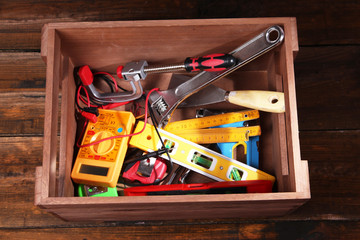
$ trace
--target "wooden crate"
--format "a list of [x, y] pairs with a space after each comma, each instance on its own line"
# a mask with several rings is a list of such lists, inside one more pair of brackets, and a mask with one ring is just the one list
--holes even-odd
[[[308, 167], [307, 161], [301, 160], [299, 144], [293, 61], [298, 49], [296, 22], [295, 18], [258, 18], [254, 19], [226, 19], [106, 22], [50, 23], [43, 27], [41, 54], [47, 65], [43, 165], [36, 170], [35, 204], [67, 221], [109, 221], [156, 220], [196, 218], [250, 218], [276, 216], [287, 214], [303, 204], [310, 198]], [[96, 198], [74, 197], [74, 187], [70, 177], [73, 160], [76, 126], [74, 114], [75, 83], [72, 74], [74, 67], [87, 64], [93, 69], [114, 72], [117, 66], [131, 61], [144, 59], [151, 63], [159, 64], [180, 62], [188, 56], [198, 56], [215, 52], [229, 52], [275, 23], [284, 28], [285, 40], [281, 45], [223, 79], [219, 80], [216, 84], [238, 90], [244, 89], [273, 90], [285, 92], [286, 112], [282, 114], [261, 113], [261, 121], [262, 133], [260, 147], [260, 169], [277, 177], [274, 193], [250, 194], [201, 195], [167, 196], [110, 197]], [[167, 88], [169, 79], [165, 74], [158, 78], [150, 77], [142, 82], [144, 89], [155, 87]]]

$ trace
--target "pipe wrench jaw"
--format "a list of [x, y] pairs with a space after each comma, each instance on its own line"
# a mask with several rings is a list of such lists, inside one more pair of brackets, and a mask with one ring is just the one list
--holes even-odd
[[169, 90], [160, 91], [156, 91], [152, 93], [149, 97], [149, 102], [151, 107], [154, 111], [154, 116], [159, 128], [163, 128], [166, 126], [170, 119], [173, 112], [177, 106], [177, 99], [173, 96], [175, 96], [173, 89], [169, 89]]

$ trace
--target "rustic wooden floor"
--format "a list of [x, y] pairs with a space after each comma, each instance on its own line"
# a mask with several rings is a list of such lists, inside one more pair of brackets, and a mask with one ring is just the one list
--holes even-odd
[[[324, 0], [302, 1], [288, 0], [284, 1], [194, 0], [162, 0], [142, 1], [138, 0], [110, 1], [43, 1], [24, 0], [7, 1], [0, 0], [0, 147], [1, 151], [0, 186], [0, 238], [9, 239], [122, 239], [126, 238], [137, 239], [360, 239], [360, 120], [360, 1], [336, 1]], [[251, 220], [241, 219], [220, 219], [149, 222], [117, 222], [94, 224], [65, 222], [33, 206], [35, 167], [42, 164], [45, 73], [45, 66], [40, 57], [40, 45], [41, 27], [47, 22], [159, 19], [261, 17], [292, 16], [297, 18], [300, 50], [295, 62], [296, 86], [302, 159], [309, 160], [310, 179], [312, 198], [308, 203], [290, 215], [276, 218]]]

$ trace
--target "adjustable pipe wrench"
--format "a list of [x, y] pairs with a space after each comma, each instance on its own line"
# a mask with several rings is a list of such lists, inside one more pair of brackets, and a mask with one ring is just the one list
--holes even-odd
[[220, 72], [201, 72], [190, 79], [174, 88], [162, 91], [154, 92], [150, 95], [149, 100], [154, 111], [156, 120], [158, 123], [158, 127], [163, 128], [169, 121], [173, 112], [185, 99], [217, 80], [231, 73], [236, 70], [282, 43], [284, 38], [284, 34], [283, 29], [279, 26], [275, 25], [267, 29], [255, 37], [229, 53], [230, 54], [237, 59], [237, 63], [232, 67]]

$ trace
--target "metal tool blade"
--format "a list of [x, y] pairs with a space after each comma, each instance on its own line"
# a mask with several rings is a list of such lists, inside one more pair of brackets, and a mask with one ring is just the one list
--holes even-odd
[[225, 101], [225, 96], [227, 91], [213, 85], [210, 85], [193, 95], [188, 98], [179, 105], [180, 108], [185, 107], [195, 107], [222, 102]]
[[[214, 85], [208, 85], [208, 86], [187, 98], [177, 106], [180, 108], [196, 107], [223, 102], [227, 102], [248, 108], [251, 108], [267, 112], [280, 113], [285, 111], [284, 93], [280, 92], [269, 91], [249, 90], [241, 90], [227, 91], [221, 88]], [[177, 74], [179, 75], [173, 75], [170, 81], [169, 87], [173, 86], [177, 86], [190, 79], [190, 76], [183, 75]]]
[[[194, 107], [217, 103], [225, 101], [225, 95], [227, 91], [213, 85], [209, 85], [195, 94], [189, 97], [179, 105], [180, 108], [187, 107]], [[174, 87], [172, 86], [177, 86], [185, 82], [191, 78], [190, 76], [178, 74], [174, 74], [171, 79], [170, 81], [169, 88]]]
[[151, 158], [147, 159], [140, 161], [139, 166], [137, 172], [138, 175], [146, 177], [150, 177], [154, 168], [154, 167], [156, 160], [155, 158]]

